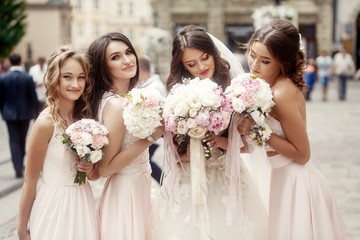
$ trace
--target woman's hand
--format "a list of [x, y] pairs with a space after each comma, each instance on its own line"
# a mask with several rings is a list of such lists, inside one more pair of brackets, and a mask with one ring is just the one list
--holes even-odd
[[245, 115], [245, 116], [240, 118], [238, 124], [237, 129], [240, 135], [243, 136], [248, 135], [248, 133], [250, 130], [254, 122], [253, 118], [249, 115]]
[[205, 138], [203, 140], [204, 142], [208, 142], [207, 143], [211, 149], [216, 148], [220, 148], [224, 150], [226, 150], [228, 145], [228, 139], [225, 137], [215, 135], [211, 134], [207, 134]]
[[157, 127], [155, 131], [151, 136], [156, 140], [157, 140], [161, 137], [162, 137], [165, 131], [165, 127], [164, 126], [160, 126], [158, 127]]
[[29, 230], [28, 232], [26, 229], [24, 230], [19, 231], [18, 229], [18, 234], [19, 240], [30, 240], [30, 235]]
[[78, 161], [76, 165], [77, 165], [77, 169], [79, 172], [83, 172], [87, 175], [88, 174], [93, 170], [94, 164], [90, 161], [86, 163], [84, 163], [82, 159], [78, 159]]

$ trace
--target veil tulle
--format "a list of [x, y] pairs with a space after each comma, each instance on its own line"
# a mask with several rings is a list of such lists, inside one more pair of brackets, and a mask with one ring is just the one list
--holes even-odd
[[224, 43], [223, 43], [218, 39], [209, 33], [207, 34], [209, 35], [216, 46], [220, 53], [221, 57], [228, 61], [230, 65], [230, 74], [231, 78], [235, 78], [238, 74], [243, 73], [244, 73], [244, 71], [240, 62], [232, 52], [226, 47]]

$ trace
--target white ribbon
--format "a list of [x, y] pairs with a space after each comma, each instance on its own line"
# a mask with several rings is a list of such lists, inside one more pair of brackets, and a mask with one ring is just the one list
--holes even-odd
[[203, 240], [210, 239], [209, 234], [209, 213], [207, 204], [208, 190], [206, 174], [205, 165], [205, 161], [206, 161], [201, 141], [200, 139], [190, 138], [190, 157], [191, 179], [192, 210], [193, 230], [193, 240]]

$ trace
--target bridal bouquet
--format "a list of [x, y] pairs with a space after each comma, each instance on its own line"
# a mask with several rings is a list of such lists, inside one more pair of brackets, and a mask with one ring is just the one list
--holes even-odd
[[[209, 79], [200, 80], [199, 78], [194, 78], [193, 80], [185, 79], [182, 84], [178, 84], [174, 85], [165, 101], [163, 116], [165, 120], [165, 129], [177, 135], [176, 139], [180, 145], [185, 139], [186, 135], [196, 139], [203, 139], [206, 133], [211, 133], [218, 135], [222, 130], [226, 129], [230, 121], [231, 114], [233, 110], [231, 103], [231, 99], [226, 96], [218, 85]], [[207, 158], [211, 157], [210, 149], [207, 149], [207, 154], [205, 155]]]
[[[83, 162], [86, 163], [90, 161], [93, 163], [95, 163], [103, 158], [103, 149], [107, 146], [109, 142], [107, 137], [108, 131], [101, 123], [92, 119], [82, 119], [70, 125], [62, 135], [64, 139], [63, 139], [62, 143], [67, 145], [71, 150], [75, 151], [80, 158], [82, 158]], [[86, 183], [86, 178], [85, 173], [81, 172], [77, 172], [74, 182], [80, 185]]]
[[260, 111], [264, 115], [269, 111], [274, 104], [273, 100], [272, 91], [268, 83], [267, 83], [262, 79], [255, 75], [247, 73], [243, 73], [231, 80], [231, 84], [227, 88], [225, 92], [232, 100], [232, 105], [235, 111], [239, 113], [245, 114], [249, 114], [256, 110]]
[[161, 96], [160, 92], [155, 89], [145, 88], [133, 88], [129, 93], [125, 95], [125, 100], [123, 104], [124, 110], [123, 114], [124, 122], [126, 126], [128, 131], [134, 136], [143, 139], [151, 135], [155, 131], [157, 127], [162, 125], [162, 111], [165, 98]]

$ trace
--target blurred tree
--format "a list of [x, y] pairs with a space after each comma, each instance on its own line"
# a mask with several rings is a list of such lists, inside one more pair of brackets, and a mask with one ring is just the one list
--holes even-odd
[[24, 35], [26, 26], [25, 21], [26, 17], [25, 10], [26, 7], [25, 0], [1, 0], [0, 3], [0, 61], [8, 57], [13, 49], [20, 41]]

